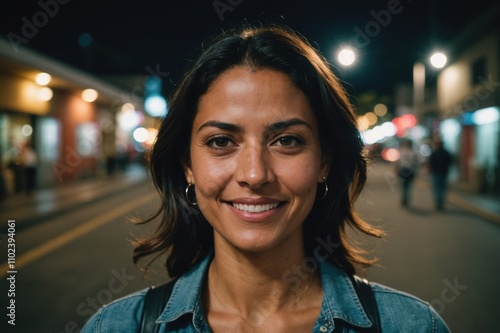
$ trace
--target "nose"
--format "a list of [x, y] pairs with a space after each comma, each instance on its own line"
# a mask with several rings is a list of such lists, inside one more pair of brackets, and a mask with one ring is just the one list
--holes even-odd
[[236, 179], [240, 186], [247, 187], [254, 189], [257, 189], [261, 187], [272, 183], [275, 179], [275, 175], [273, 171], [269, 152], [264, 148], [259, 145], [254, 145], [256, 146], [247, 147], [240, 151], [236, 175]]

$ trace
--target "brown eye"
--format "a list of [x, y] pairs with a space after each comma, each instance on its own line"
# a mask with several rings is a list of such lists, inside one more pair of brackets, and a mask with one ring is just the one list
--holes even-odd
[[283, 136], [279, 138], [276, 142], [277, 145], [284, 147], [291, 148], [299, 146], [303, 144], [304, 143], [303, 140], [295, 136], [291, 136], [289, 135], [287, 136]]
[[215, 138], [213, 142], [214, 145], [219, 148], [227, 147], [229, 144], [229, 140], [226, 138]]
[[214, 137], [208, 140], [206, 143], [210, 148], [218, 149], [222, 149], [226, 148], [230, 146], [232, 142], [229, 138], [222, 136], [218, 136], [220, 137]]
[[285, 146], [290, 146], [294, 144], [295, 143], [295, 139], [291, 137], [283, 137], [279, 139], [279, 141], [280, 145]]

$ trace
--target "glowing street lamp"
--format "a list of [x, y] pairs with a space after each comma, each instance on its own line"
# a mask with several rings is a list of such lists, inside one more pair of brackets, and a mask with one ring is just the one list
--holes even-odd
[[435, 52], [430, 58], [430, 62], [432, 66], [439, 69], [443, 68], [446, 65], [447, 61], [447, 57], [444, 53], [440, 52]]
[[356, 56], [354, 52], [351, 48], [344, 48], [338, 53], [338, 57], [337, 58], [341, 65], [342, 64], [344, 66], [351, 66], [354, 62], [356, 58]]
[[[414, 113], [418, 121], [421, 119], [424, 111], [425, 89], [425, 80], [426, 75], [425, 70], [425, 65], [420, 62], [416, 62], [413, 67], [413, 81]], [[434, 52], [429, 59], [432, 66], [438, 69], [443, 68], [447, 62], [447, 58], [445, 54], [441, 52]]]

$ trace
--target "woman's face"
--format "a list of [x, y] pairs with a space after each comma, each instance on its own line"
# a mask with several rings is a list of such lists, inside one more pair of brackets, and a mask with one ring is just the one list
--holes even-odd
[[196, 200], [203, 215], [214, 228], [215, 244], [225, 244], [244, 251], [265, 251], [287, 244], [297, 245], [302, 242], [302, 224], [315, 202], [317, 185], [328, 172], [328, 166], [322, 157], [316, 119], [303, 92], [296, 87], [285, 74], [269, 69], [253, 71], [245, 67], [235, 67], [225, 72], [212, 83], [206, 94], [202, 96], [192, 129], [189, 161], [184, 164], [187, 181], [195, 185]]

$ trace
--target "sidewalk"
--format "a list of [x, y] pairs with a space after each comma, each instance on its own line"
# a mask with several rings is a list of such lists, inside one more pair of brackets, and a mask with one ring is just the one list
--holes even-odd
[[500, 198], [491, 197], [487, 196], [475, 196], [468, 194], [466, 194], [455, 191], [456, 192], [452, 192], [448, 199], [452, 203], [470, 211], [484, 218], [496, 223], [500, 225]]
[[[477, 193], [471, 190], [467, 190], [467, 187], [457, 183], [450, 182], [449, 185], [446, 198], [446, 205], [451, 204], [459, 207], [471, 213], [487, 220], [495, 223], [500, 226], [500, 195], [488, 195]], [[395, 180], [397, 178], [394, 173], [394, 166], [392, 163], [379, 159], [370, 164], [370, 169], [377, 175], [389, 175]], [[427, 189], [432, 196], [432, 186], [429, 175], [423, 171], [415, 180], [415, 185]]]
[[[463, 209], [490, 221], [500, 225], [500, 197], [497, 197], [489, 195], [484, 195], [465, 190], [461, 190], [455, 187], [451, 184], [447, 194], [447, 202], [460, 207]], [[430, 189], [431, 185], [428, 180], [419, 177], [418, 184], [426, 188]]]
[[125, 172], [101, 178], [72, 182], [51, 188], [35, 191], [31, 196], [23, 193], [12, 195], [0, 203], [0, 232], [4, 232], [7, 225], [7, 220], [12, 219], [16, 220], [16, 230], [20, 230], [24, 228], [47, 219], [55, 217], [63, 213], [82, 206], [95, 202], [104, 197], [119, 193], [127, 189], [132, 187], [138, 183], [147, 181], [147, 175], [145, 169], [137, 166], [132, 166]]

